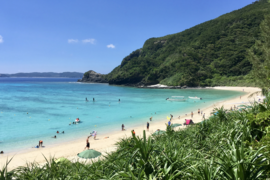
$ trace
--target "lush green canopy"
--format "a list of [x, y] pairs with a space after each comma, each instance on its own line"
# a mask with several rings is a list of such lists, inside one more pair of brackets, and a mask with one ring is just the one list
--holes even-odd
[[147, 40], [142, 48], [135, 51], [123, 59], [122, 63], [105, 77], [112, 84], [135, 84], [139, 83], [148, 84], [160, 83], [170, 85], [204, 86], [219, 85], [240, 85], [239, 83], [251, 84], [253, 82], [251, 76], [248, 75], [252, 68], [252, 65], [249, 60], [247, 50], [255, 44], [255, 40], [260, 36], [260, 25], [263, 20], [265, 15], [270, 12], [270, 4], [265, 0], [260, 0], [243, 8], [221, 16], [208, 22], [203, 23], [179, 33], [157, 38], [151, 38]]

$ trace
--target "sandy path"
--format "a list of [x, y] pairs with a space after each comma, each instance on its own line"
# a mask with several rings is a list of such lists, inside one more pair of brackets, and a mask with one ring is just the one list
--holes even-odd
[[[44, 163], [45, 161], [43, 155], [49, 158], [53, 156], [57, 158], [62, 157], [66, 157], [72, 160], [78, 160], [76, 154], [84, 150], [87, 134], [85, 137], [68, 143], [62, 144], [57, 145], [49, 147], [36, 149], [33, 148], [26, 152], [5, 154], [0, 155], [0, 168], [4, 165], [7, 159], [13, 157], [13, 159], [9, 165], [8, 170], [14, 169], [19, 166], [24, 166], [28, 162], [33, 162]], [[116, 132], [112, 134], [108, 134], [100, 136], [96, 136], [98, 140], [93, 140], [93, 138], [90, 138], [90, 148], [102, 152], [104, 155], [108, 152], [114, 151], [116, 148], [114, 144], [122, 137], [127, 137], [131, 136], [130, 130], [134, 129], [137, 135], [142, 136], [143, 130], [146, 130], [146, 123], [142, 125], [131, 129], [124, 131]], [[211, 89], [229, 90], [238, 91], [243, 91], [243, 88], [246, 93], [244, 96], [231, 99], [211, 105], [210, 107], [206, 107], [201, 109], [205, 114], [206, 118], [210, 116], [210, 114], [215, 107], [219, 107], [223, 106], [227, 109], [229, 109], [235, 105], [237, 106], [249, 102], [255, 99], [247, 97], [252, 93], [260, 91], [261, 90], [257, 88], [245, 87], [216, 87]], [[166, 128], [165, 123], [167, 123], [167, 119], [164, 118], [158, 121], [152, 121], [150, 124], [150, 129], [147, 135], [150, 135], [158, 129], [165, 130]], [[174, 114], [174, 118], [171, 123], [179, 123], [183, 124], [185, 118], [189, 120], [191, 116], [189, 113], [186, 117], [184, 114]], [[196, 123], [202, 121], [202, 116], [197, 114], [197, 109], [193, 109], [194, 115], [192, 119]], [[181, 119], [176, 118], [181, 115]], [[105, 139], [103, 138], [109, 136], [109, 138]], [[181, 128], [185, 128], [182, 125]]]

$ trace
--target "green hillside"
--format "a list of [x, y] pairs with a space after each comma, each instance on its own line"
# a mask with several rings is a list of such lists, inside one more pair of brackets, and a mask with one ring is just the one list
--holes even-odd
[[259, 26], [265, 15], [270, 12], [270, 4], [265, 0], [259, 0], [243, 8], [221, 16], [217, 18], [198, 25], [179, 33], [157, 38], [151, 38], [146, 41], [141, 49], [136, 50], [122, 60], [121, 64], [105, 77], [111, 84], [154, 84], [159, 83], [169, 85], [205, 86], [224, 85], [251, 85], [252, 77], [248, 75], [252, 68], [252, 66], [248, 59], [248, 55], [247, 50], [254, 45], [255, 40], [259, 38], [260, 32]]

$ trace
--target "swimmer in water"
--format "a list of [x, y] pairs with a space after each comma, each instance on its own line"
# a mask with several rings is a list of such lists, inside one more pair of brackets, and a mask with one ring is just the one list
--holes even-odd
[[64, 134], [64, 131], [62, 131], [62, 134]]
[[86, 101], [88, 101], [87, 97], [86, 96]]
[[120, 103], [120, 98], [119, 101]]
[[57, 135], [59, 132], [60, 131], [57, 131]]
[[56, 138], [56, 135], [51, 138], [53, 138], [57, 139]]
[[93, 101], [95, 101], [95, 98], [93, 98]]

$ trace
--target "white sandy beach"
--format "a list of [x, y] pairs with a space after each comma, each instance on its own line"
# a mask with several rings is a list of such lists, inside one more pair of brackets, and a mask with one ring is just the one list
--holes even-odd
[[[70, 142], [49, 147], [36, 149], [33, 148], [26, 152], [5, 154], [0, 154], [0, 168], [5, 164], [7, 159], [13, 158], [8, 167], [8, 170], [11, 170], [19, 166], [24, 166], [27, 162], [31, 162], [44, 163], [45, 161], [43, 155], [49, 158], [53, 156], [56, 158], [62, 157], [66, 157], [73, 161], [78, 159], [76, 155], [83, 150], [86, 144], [85, 142], [88, 134], [84, 136], [75, 141]], [[90, 149], [94, 149], [101, 152], [105, 154], [108, 152], [114, 151], [116, 148], [114, 144], [121, 138], [131, 136], [131, 130], [134, 129], [137, 135], [142, 136], [143, 130], [146, 130], [146, 122], [140, 126], [131, 129], [126, 129], [126, 131], [120, 131], [121, 124], [119, 127], [119, 131], [112, 134], [98, 135], [95, 141], [91, 136], [90, 141]], [[209, 107], [202, 107], [201, 109], [207, 118], [215, 107], [219, 107], [224, 106], [227, 110], [234, 106], [238, 106], [241, 104], [246, 104], [250, 101], [254, 101], [254, 98], [249, 98], [249, 94], [260, 91], [260, 88], [246, 87], [215, 87], [211, 89], [242, 91], [247, 93], [241, 97], [242, 98], [238, 97], [233, 99], [229, 99], [225, 101], [213, 104]], [[165, 130], [166, 128], [165, 124], [168, 121], [165, 116], [164, 119], [156, 120], [150, 122], [150, 130], [146, 132], [148, 136], [158, 129]], [[178, 123], [183, 124], [185, 120], [183, 119], [190, 119], [191, 117], [190, 112], [185, 112], [189, 115], [185, 116], [184, 114], [173, 114], [174, 116], [172, 123]], [[192, 119], [195, 123], [202, 121], [202, 116], [197, 114], [197, 109], [193, 109], [194, 115]], [[181, 116], [180, 120], [177, 116]], [[110, 138], [103, 139], [108, 136]], [[185, 128], [182, 125], [181, 128]]]

